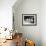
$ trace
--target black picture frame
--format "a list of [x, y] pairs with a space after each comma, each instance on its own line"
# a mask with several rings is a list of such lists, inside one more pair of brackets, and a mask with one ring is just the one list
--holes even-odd
[[37, 24], [37, 14], [22, 14], [22, 26], [36, 26]]

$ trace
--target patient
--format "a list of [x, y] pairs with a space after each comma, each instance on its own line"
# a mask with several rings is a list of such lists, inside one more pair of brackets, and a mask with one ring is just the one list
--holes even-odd
[[22, 37], [19, 36], [21, 35], [17, 35], [16, 38], [15, 42], [16, 40], [16, 46], [21, 46], [22, 44]]

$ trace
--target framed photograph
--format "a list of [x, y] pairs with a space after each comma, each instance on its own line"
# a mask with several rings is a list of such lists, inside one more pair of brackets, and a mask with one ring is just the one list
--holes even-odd
[[37, 24], [37, 14], [22, 14], [22, 25], [25, 26], [36, 26]]

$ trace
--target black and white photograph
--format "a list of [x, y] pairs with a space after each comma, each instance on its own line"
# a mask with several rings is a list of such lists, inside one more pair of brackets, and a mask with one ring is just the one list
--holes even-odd
[[33, 26], [37, 25], [37, 14], [22, 14], [22, 25], [26, 25], [25, 26], [27, 25], [28, 26]]

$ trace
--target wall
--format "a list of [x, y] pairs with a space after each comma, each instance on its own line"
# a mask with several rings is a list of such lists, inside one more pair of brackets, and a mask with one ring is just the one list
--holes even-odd
[[41, 3], [41, 34], [42, 46], [46, 46], [46, 0], [42, 0]]
[[12, 29], [12, 8], [13, 4], [17, 1], [15, 0], [0, 0], [0, 27], [6, 27], [10, 29]]
[[[41, 31], [40, 26], [41, 28], [40, 22], [41, 24], [41, 1], [39, 0], [18, 0], [18, 3], [17, 1], [13, 7], [14, 20], [16, 20], [14, 22], [15, 26], [15, 30], [19, 31], [17, 32], [22, 32], [23, 34], [24, 39], [27, 39], [25, 38], [33, 40], [35, 42], [36, 46], [41, 46], [41, 32], [40, 34]], [[37, 14], [37, 26], [22, 26], [22, 14]]]

